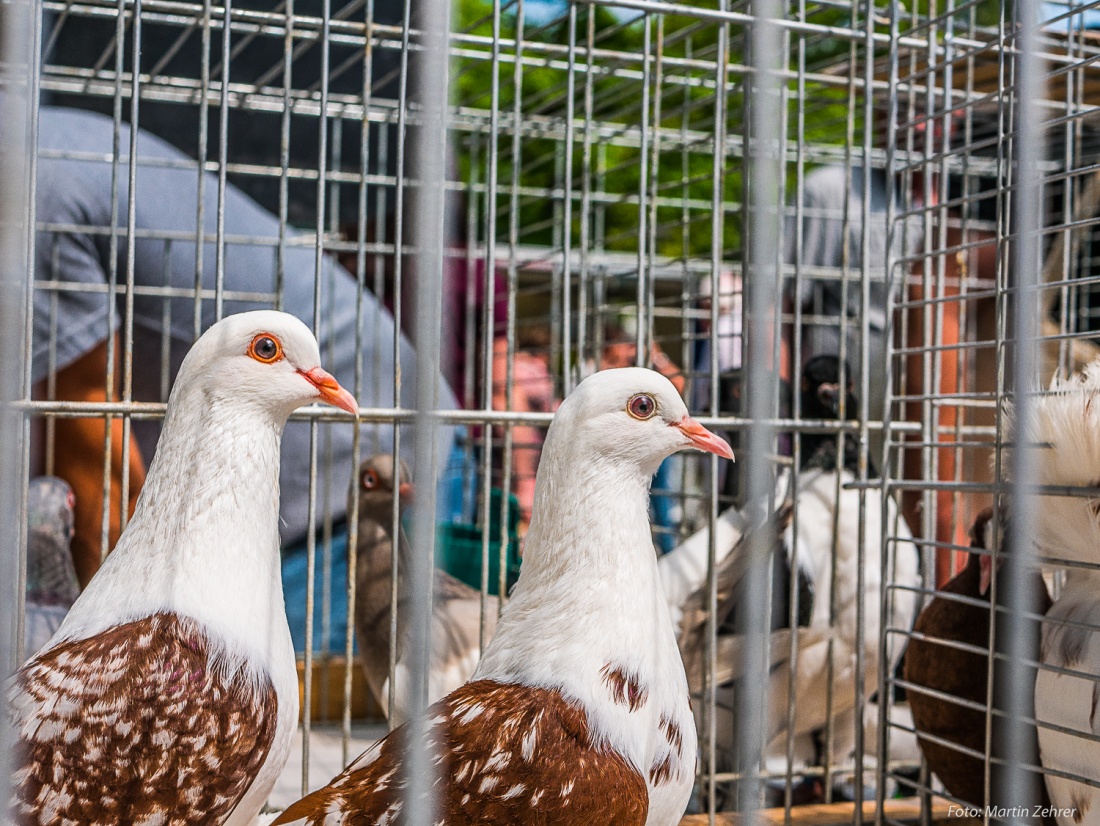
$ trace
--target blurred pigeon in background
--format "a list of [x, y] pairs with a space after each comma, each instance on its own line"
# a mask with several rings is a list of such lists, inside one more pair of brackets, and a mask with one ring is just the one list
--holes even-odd
[[[402, 511], [414, 494], [409, 471], [403, 460], [395, 470], [392, 454], [382, 453], [363, 461], [354, 490], [359, 496], [355, 622], [367, 683], [384, 713], [388, 715], [393, 563], [393, 512], [395, 492]], [[481, 593], [438, 568], [434, 572], [434, 584], [428, 700], [433, 703], [469, 680], [480, 658]], [[395, 676], [395, 706], [391, 724], [398, 725], [406, 721], [411, 697], [407, 634], [409, 629], [407, 589], [405, 570], [410, 551], [407, 539], [398, 525], [397, 646]], [[486, 608], [486, 638], [491, 637], [497, 622], [498, 598], [489, 596]]]
[[43, 476], [31, 480], [28, 490], [27, 511], [28, 527], [27, 554], [26, 607], [24, 642], [24, 655], [29, 656], [39, 650], [54, 634], [79, 594], [79, 585], [70, 550], [70, 544], [74, 531], [74, 514], [75, 496], [69, 484], [57, 477]]

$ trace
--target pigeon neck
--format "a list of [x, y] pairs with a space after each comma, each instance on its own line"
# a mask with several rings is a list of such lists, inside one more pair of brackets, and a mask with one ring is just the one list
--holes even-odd
[[540, 467], [534, 501], [533, 516], [524, 547], [524, 570], [530, 568], [540, 576], [588, 578], [614, 574], [624, 566], [639, 564], [656, 569], [649, 519], [649, 490], [652, 479], [626, 463], [596, 459], [574, 464], [570, 468], [558, 467], [552, 461], [547, 467], [544, 458], [544, 467]]
[[[393, 544], [390, 532], [377, 518], [361, 515], [358, 524], [356, 570], [357, 593], [356, 600], [356, 610], [377, 616], [387, 635], [389, 631], [389, 607], [392, 600]], [[399, 563], [399, 571], [404, 566]]]
[[596, 737], [609, 743], [638, 768], [648, 767], [648, 745], [637, 715], [614, 702], [608, 690], [608, 674], [627, 674], [646, 691], [645, 715], [658, 716], [686, 706], [687, 686], [668, 611], [660, 588], [648, 517], [648, 479], [639, 472], [594, 458], [565, 467], [543, 453], [535, 496], [534, 517], [526, 538], [521, 576], [474, 677], [558, 690], [585, 708]]
[[[278, 526], [280, 440], [286, 419], [216, 399], [174, 398], [133, 517], [114, 551], [75, 607], [69, 636], [89, 636], [115, 624], [166, 611], [195, 618], [210, 632], [212, 649], [235, 661], [269, 662], [274, 650], [290, 645], [281, 585]], [[96, 613], [78, 610], [82, 603]]]

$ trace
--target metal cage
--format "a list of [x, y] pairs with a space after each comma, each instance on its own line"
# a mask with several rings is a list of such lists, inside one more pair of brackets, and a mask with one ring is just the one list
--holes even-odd
[[[649, 365], [673, 378], [699, 421], [727, 433], [739, 456], [731, 471], [699, 456], [675, 456], [655, 479], [651, 508], [657, 554], [693, 545], [703, 566], [682, 609], [696, 624], [681, 640], [694, 681], [701, 750], [692, 810], [717, 823], [727, 809], [792, 820], [804, 798], [851, 808], [853, 820], [942, 820], [949, 805], [1021, 804], [1039, 761], [1024, 745], [1037, 723], [1024, 685], [1034, 685], [1042, 618], [1028, 600], [1026, 572], [1041, 562], [1056, 600], [1069, 573], [1036, 534], [1035, 450], [1008, 442], [1004, 410], [1010, 401], [1024, 433], [1043, 387], [1099, 357], [1096, 253], [1099, 15], [1094, 4], [979, 1], [924, 3], [618, 0], [282, 0], [278, 3], [176, 0], [15, 0], [2, 6], [3, 227], [0, 500], [9, 529], [1, 646], [6, 674], [24, 660], [28, 480], [34, 475], [84, 474], [77, 518], [83, 578], [113, 543], [142, 480], [174, 373], [190, 342], [221, 315], [261, 305], [300, 314], [320, 336], [323, 354], [364, 406], [357, 426], [317, 408], [296, 414], [294, 457], [284, 460], [284, 576], [299, 649], [303, 709], [300, 750], [270, 804], [278, 809], [327, 780], [386, 730], [381, 712], [395, 697], [371, 698], [355, 655], [357, 504], [346, 492], [367, 455], [391, 451], [411, 461], [421, 490], [412, 521], [418, 582], [463, 524], [472, 532], [462, 551], [482, 596], [482, 631], [518, 560], [540, 442], [555, 405], [587, 374], [611, 365]], [[988, 505], [1016, 553], [992, 552], [1007, 573], [991, 597], [1004, 623], [971, 650], [990, 677], [981, 713], [980, 750], [934, 740], [980, 762], [983, 801], [956, 796], [923, 760], [907, 696], [930, 691], [906, 677], [900, 659], [917, 615], [967, 563], [970, 527]], [[820, 470], [806, 465], [812, 439], [830, 443], [847, 471], [828, 478], [835, 519], [823, 529], [799, 503]], [[820, 354], [840, 357], [838, 416], [811, 414], [804, 368]], [[802, 629], [806, 604], [791, 547], [825, 541], [817, 587], [818, 639]], [[735, 513], [741, 521], [742, 590], [726, 588], [720, 522]], [[797, 670], [824, 639], [819, 722], [811, 725]], [[1054, 772], [1088, 790], [1100, 786], [1096, 770]], [[102, 210], [94, 214], [65, 194], [82, 187]], [[425, 617], [431, 594], [418, 592], [412, 609]], [[1088, 498], [1097, 492], [1082, 483], [1060, 493]], [[1027, 820], [982, 808], [984, 819]], [[768, 681], [782, 660], [790, 678]]]

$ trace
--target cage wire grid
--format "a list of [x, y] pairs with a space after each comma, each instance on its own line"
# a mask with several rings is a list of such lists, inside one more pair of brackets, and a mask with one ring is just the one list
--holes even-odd
[[[6, 427], [0, 504], [24, 527], [29, 476], [64, 470], [64, 427], [85, 419], [111, 422], [99, 432], [85, 553], [99, 556], [123, 526], [183, 351], [217, 316], [260, 305], [300, 313], [321, 336], [323, 357], [363, 403], [358, 428], [325, 408], [299, 412], [297, 512], [284, 511], [284, 539], [305, 563], [298, 612], [303, 621], [301, 774], [288, 785], [303, 792], [330, 778], [310, 773], [315, 735], [338, 725], [339, 769], [361, 750], [367, 690], [355, 656], [357, 500], [345, 497], [361, 458], [383, 450], [413, 459], [425, 498], [416, 505], [413, 582], [428, 583], [438, 514], [434, 477], [457, 518], [480, 526], [481, 643], [490, 637], [491, 593], [507, 591], [508, 519], [490, 531], [492, 490], [513, 492], [521, 514], [552, 405], [592, 370], [621, 363], [652, 366], [677, 378], [694, 417], [730, 435], [740, 460], [730, 471], [703, 457], [678, 456], [654, 483], [654, 542], [669, 551], [706, 526], [706, 577], [695, 597], [702, 624], [692, 654], [701, 749], [693, 811], [782, 806], [790, 818], [807, 783], [826, 801], [878, 801], [919, 794], [924, 819], [935, 818], [935, 799], [962, 803], [923, 767], [911, 716], [896, 689], [920, 690], [895, 667], [912, 622], [893, 624], [899, 602], [927, 603], [964, 564], [970, 524], [1002, 492], [1012, 513], [1028, 515], [1035, 491], [1004, 484], [1005, 401], [1027, 422], [1032, 391], [1096, 358], [1096, 69], [1095, 4], [1003, 4], [990, 0], [931, 4], [598, 2], [464, 1], [451, 7], [447, 39], [422, 24], [447, 20], [443, 3], [321, 0], [254, 3], [43, 1], [4, 44], [5, 120], [29, 119], [27, 134], [5, 129], [5, 163], [23, 163], [28, 201], [5, 195], [4, 288], [18, 291], [30, 269], [29, 296], [5, 305], [5, 352], [22, 352], [21, 373], [2, 387], [20, 421]], [[835, 548], [853, 530], [854, 567], [829, 559], [822, 570], [823, 622], [860, 640], [843, 659], [832, 641], [821, 672], [823, 723], [807, 731], [797, 708], [800, 635], [765, 634], [769, 616], [794, 629], [805, 599], [795, 578], [774, 587], [774, 535], [762, 528], [747, 542], [743, 663], [763, 665], [781, 653], [793, 664], [784, 683], [719, 681], [723, 665], [716, 520], [729, 509], [765, 502], [769, 511], [807, 483], [800, 437], [824, 434], [855, 447], [854, 470], [830, 483], [843, 512], [828, 529]], [[994, 685], [1021, 685], [1034, 665], [1021, 573], [1032, 552], [1031, 518], [1012, 520], [1006, 578], [991, 597], [1006, 613], [1007, 673], [988, 654], [983, 790], [989, 800], [995, 771], [994, 718], [1030, 717], [1020, 696], [993, 712]], [[96, 401], [67, 399], [61, 302], [76, 296], [104, 309], [91, 326], [104, 347], [103, 389]], [[804, 414], [803, 366], [823, 350], [843, 361], [840, 421]], [[42, 194], [52, 167], [101, 182], [105, 215], [51, 213]], [[6, 555], [17, 596], [4, 602], [8, 670], [22, 660], [24, 560]], [[66, 274], [73, 237], [99, 256], [101, 280]], [[160, 224], [142, 213], [166, 193], [186, 205], [186, 218]], [[919, 549], [919, 580], [891, 581], [897, 554]], [[100, 113], [75, 145], [63, 117], [72, 109]], [[794, 546], [815, 530], [799, 506], [789, 517]], [[11, 71], [26, 44], [43, 56], [36, 72]], [[410, 626], [425, 630], [430, 589], [421, 587]], [[1015, 451], [1012, 478], [1027, 479], [1035, 456]], [[532, 381], [551, 387], [533, 402]], [[438, 368], [454, 398], [433, 380]]]

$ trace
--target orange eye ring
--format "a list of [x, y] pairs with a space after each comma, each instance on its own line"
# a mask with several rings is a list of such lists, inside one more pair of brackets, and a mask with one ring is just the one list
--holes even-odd
[[378, 485], [379, 481], [377, 474], [373, 469], [368, 468], [362, 475], [361, 482], [363, 489], [368, 490], [372, 490]]
[[267, 364], [276, 362], [284, 357], [282, 345], [277, 337], [268, 333], [260, 333], [254, 337], [248, 348], [248, 355], [259, 362]]

